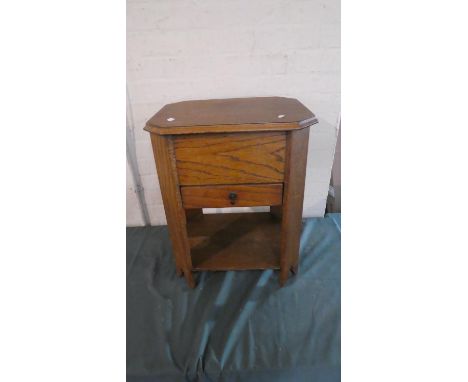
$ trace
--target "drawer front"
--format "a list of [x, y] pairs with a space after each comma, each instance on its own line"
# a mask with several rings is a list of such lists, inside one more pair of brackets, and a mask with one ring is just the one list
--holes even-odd
[[278, 183], [283, 182], [284, 176], [286, 140], [286, 132], [268, 132], [264, 133], [201, 134], [183, 135], [174, 138], [174, 150], [179, 181], [179, 185], [245, 184], [250, 183]]
[[282, 204], [283, 184], [242, 185], [201, 186], [189, 186], [181, 187], [181, 193], [184, 208], [212, 208], [235, 207], [258, 206], [273, 206]]

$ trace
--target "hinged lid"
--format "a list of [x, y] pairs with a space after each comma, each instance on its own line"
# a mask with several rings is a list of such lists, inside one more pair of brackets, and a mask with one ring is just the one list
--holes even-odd
[[279, 131], [301, 129], [312, 125], [318, 122], [314, 114], [296, 99], [280, 97], [259, 97], [255, 98], [241, 98], [185, 101], [166, 105], [147, 122], [145, 130], [153, 133], [166, 135], [178, 134], [211, 133], [258, 131]]

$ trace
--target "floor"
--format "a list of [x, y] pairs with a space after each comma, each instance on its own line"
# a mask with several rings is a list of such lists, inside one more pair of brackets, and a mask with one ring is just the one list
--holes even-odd
[[204, 272], [196, 273], [197, 287], [192, 290], [176, 275], [166, 226], [127, 228], [127, 381], [340, 381], [340, 258], [341, 214], [333, 213], [321, 218], [304, 219], [301, 241], [299, 273], [291, 278], [283, 288], [279, 287], [277, 270], [257, 271]]

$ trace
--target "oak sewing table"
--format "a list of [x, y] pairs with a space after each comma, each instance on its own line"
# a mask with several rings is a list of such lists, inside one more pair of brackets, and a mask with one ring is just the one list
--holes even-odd
[[[195, 287], [192, 271], [211, 271], [265, 269], [279, 269], [281, 286], [287, 281], [290, 272], [297, 273], [308, 143], [309, 127], [318, 122], [313, 113], [296, 99], [279, 97], [247, 98], [187, 101], [166, 105], [147, 122], [145, 129], [150, 133], [162, 196], [178, 276], [184, 276], [190, 287]], [[253, 206], [270, 206], [270, 212], [203, 214], [202, 208], [246, 207]]]

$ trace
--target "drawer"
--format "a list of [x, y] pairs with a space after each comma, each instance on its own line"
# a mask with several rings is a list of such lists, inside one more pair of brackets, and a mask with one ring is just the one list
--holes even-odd
[[263, 132], [259, 133], [202, 134], [182, 135], [173, 138], [173, 142], [179, 185], [236, 184], [278, 183], [283, 182], [284, 176], [286, 141], [286, 132]]
[[261, 206], [273, 206], [282, 204], [283, 183], [277, 184], [243, 185], [196, 186], [185, 186], [181, 187], [181, 191], [183, 206], [188, 209], [193, 208], [211, 208], [234, 207]]

